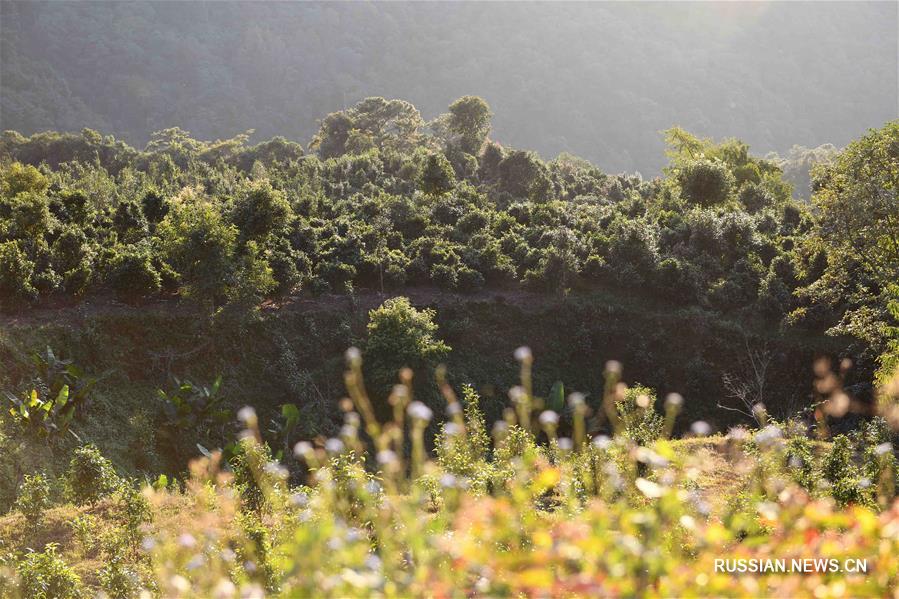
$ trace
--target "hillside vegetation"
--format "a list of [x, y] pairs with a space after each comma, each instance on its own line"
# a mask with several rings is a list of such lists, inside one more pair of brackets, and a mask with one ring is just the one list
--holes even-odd
[[[609, 174], [568, 153], [550, 161], [491, 140], [492, 110], [481, 97], [465, 96], [428, 124], [410, 102], [373, 97], [325, 117], [308, 148], [279, 137], [253, 144], [247, 136], [204, 142], [177, 128], [159, 130], [142, 150], [87, 128], [78, 134], [4, 132], [0, 144], [0, 390], [0, 509], [0, 594], [25, 597], [138, 596], [141, 589], [162, 597], [494, 595], [886, 595], [897, 588], [896, 456], [899, 275], [899, 120], [812, 161], [811, 203], [796, 202], [780, 161], [756, 156], [739, 139], [707, 140], [676, 126], [664, 132], [668, 164], [659, 178]], [[869, 559], [873, 571], [862, 577], [843, 572], [739, 578], [714, 570], [715, 558], [732, 557]]]

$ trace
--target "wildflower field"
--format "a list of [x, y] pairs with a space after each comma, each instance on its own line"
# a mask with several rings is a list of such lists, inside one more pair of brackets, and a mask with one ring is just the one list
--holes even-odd
[[[685, 439], [668, 440], [684, 399], [675, 394], [666, 398], [660, 411], [650, 390], [619, 383], [620, 364], [607, 364], [604, 397], [594, 404], [576, 392], [556, 411], [531, 392], [531, 351], [520, 347], [521, 385], [512, 389], [504, 419], [488, 427], [471, 387], [455, 390], [438, 376], [446, 410], [431, 452], [424, 433], [437, 415], [413, 396], [412, 373], [405, 369], [389, 398], [393, 418], [379, 423], [363, 384], [360, 352], [348, 350], [343, 425], [337, 437], [298, 443], [292, 450], [307, 467], [301, 485], [261, 441], [258, 416], [250, 406], [238, 412], [244, 431], [227, 464], [218, 450], [194, 461], [183, 485], [163, 478], [144, 486], [118, 478], [107, 460], [90, 447], [78, 451], [70, 464], [68, 505], [46, 506], [47, 483], [38, 476], [25, 478], [15, 511], [0, 519], [0, 538], [4, 538], [0, 595], [14, 597], [189, 597], [468, 597], [473, 596], [608, 597], [899, 597], [899, 503], [896, 499], [896, 462], [890, 440], [899, 421], [899, 377], [881, 389], [877, 415], [855, 435], [830, 437], [825, 416], [841, 407], [842, 392], [835, 387], [818, 407], [819, 427], [809, 432], [796, 422], [775, 422], [759, 409], [759, 429], [733, 428], [728, 434], [708, 436], [705, 422], [694, 423]], [[614, 435], [590, 435], [606, 423]]]

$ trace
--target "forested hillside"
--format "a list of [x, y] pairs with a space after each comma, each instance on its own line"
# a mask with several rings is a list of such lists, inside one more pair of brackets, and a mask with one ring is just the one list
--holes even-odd
[[899, 5], [895, 2], [28, 2], [0, 1], [0, 599], [173, 599], [711, 597], [899, 597]]
[[828, 142], [840, 148], [863, 132], [897, 116], [897, 7], [891, 2], [811, 3], [607, 3], [603, 4], [417, 3], [85, 3], [4, 2], [0, 7], [0, 124], [27, 134], [46, 130], [79, 131], [83, 126], [114, 134], [141, 148], [154, 131], [177, 125], [201, 139], [227, 138], [254, 128], [253, 142], [279, 135], [306, 144], [317, 129], [316, 120], [373, 94], [409, 99], [429, 121], [457, 96], [473, 92], [486, 98], [496, 111], [494, 138], [507, 145], [532, 148], [548, 159], [563, 151], [583, 156], [607, 172], [638, 171], [653, 177], [665, 163], [658, 133], [676, 123], [703, 136], [743, 138], [761, 155], [773, 150], [785, 155], [794, 144], [812, 148]]
[[[104, 331], [102, 306], [114, 299], [139, 308], [148, 302], [182, 302], [229, 330], [241, 330], [261, 305], [278, 307], [302, 300], [328, 307], [334, 294], [352, 297], [418, 295], [420, 304], [438, 306], [427, 294], [460, 294], [454, 318], [440, 311], [447, 336], [458, 336], [459, 356], [472, 356], [479, 328], [489, 327], [531, 345], [547, 340], [547, 385], [597, 385], [590, 361], [626, 357], [637, 380], [696, 396], [692, 414], [722, 425], [751, 416], [751, 405], [764, 400], [781, 417], [810, 406], [811, 363], [817, 353], [850, 359], [855, 365], [846, 375], [864, 399], [878, 363], [885, 378], [895, 358], [891, 277], [897, 262], [887, 224], [896, 210], [889, 199], [866, 188], [895, 185], [896, 122], [869, 134], [816, 170], [813, 209], [791, 199], [791, 190], [778, 163], [754, 156], [742, 141], [701, 139], [678, 127], [664, 132], [669, 164], [662, 178], [610, 175], [572, 154], [544, 162], [536, 154], [490, 141], [492, 111], [483, 99], [466, 95], [428, 126], [410, 102], [373, 97], [325, 118], [308, 149], [279, 137], [253, 145], [245, 136], [211, 142], [196, 140], [177, 127], [157, 132], [143, 151], [88, 129], [76, 134], [2, 135], [0, 301], [10, 315], [88, 303], [95, 333]], [[341, 341], [327, 353], [304, 360], [302, 394], [334, 380], [328, 360], [359, 338], [366, 311], [350, 304], [334, 334]], [[515, 342], [510, 340], [486, 369], [467, 359], [457, 364], [457, 376], [480, 387], [502, 388], [512, 383], [499, 364]], [[309, 350], [293, 338], [271, 339], [263, 332], [266, 360], [277, 363]], [[322, 398], [307, 435], [327, 430], [335, 397]], [[540, 318], [557, 322], [530, 340], [522, 336], [520, 325], [543, 310]], [[211, 359], [201, 367], [209, 382], [229, 368], [215, 352], [203, 354]], [[295, 382], [268, 393], [270, 407], [293, 400]], [[233, 374], [242, 382], [269, 380], [266, 367]], [[509, 302], [518, 308], [494, 313], [475, 307], [477, 298], [486, 305]], [[166, 353], [164, 340], [137, 362]], [[68, 340], [72, 353], [97, 342]], [[398, 362], [381, 378], [386, 389], [390, 384]], [[117, 368], [100, 355], [95, 368]], [[192, 339], [218, 335], [195, 328]]]
[[[166, 597], [309, 596], [532, 595], [685, 595], [702, 579], [710, 594], [759, 595], [754, 577], [734, 582], [710, 566], [723, 545], [753, 556], [818, 554], [869, 558], [877, 569], [871, 576], [771, 576], [762, 583], [771, 595], [849, 588], [854, 595], [883, 596], [896, 587], [896, 432], [899, 428], [899, 231], [899, 120], [879, 124], [844, 147], [793, 148], [789, 162], [759, 156], [739, 138], [708, 139], [676, 126], [659, 133], [665, 164], [661, 176], [614, 175], [568, 152], [551, 159], [494, 140], [495, 109], [479, 96], [463, 96], [427, 122], [410, 101], [371, 96], [323, 118], [307, 146], [282, 137], [199, 140], [177, 126], [156, 131], [142, 148], [86, 127], [77, 133], [4, 131], [0, 146], [0, 512], [0, 596], [78, 598], [101, 589], [112, 597], [137, 597], [141, 588]], [[811, 202], [794, 200], [788, 170], [807, 179]], [[609, 533], [635, 540], [624, 551]]]

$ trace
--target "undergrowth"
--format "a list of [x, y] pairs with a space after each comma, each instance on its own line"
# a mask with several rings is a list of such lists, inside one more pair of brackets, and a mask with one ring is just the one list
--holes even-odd
[[[379, 421], [363, 382], [361, 352], [349, 350], [342, 428], [337, 436], [296, 444], [293, 457], [273, 458], [253, 408], [238, 412], [244, 433], [227, 455], [218, 450], [192, 462], [185, 480], [161, 478], [151, 485], [121, 478], [92, 446], [78, 448], [62, 481], [62, 498], [50, 491], [55, 482], [40, 474], [25, 479], [14, 511], [0, 520], [0, 595], [16, 597], [82, 597], [100, 591], [111, 597], [630, 596], [891, 596], [899, 583], [899, 505], [896, 501], [895, 433], [899, 425], [899, 377], [882, 389], [876, 415], [852, 435], [833, 435], [824, 417], [812, 429], [771, 419], [759, 408], [759, 429], [738, 428], [711, 438], [704, 423], [694, 423], [687, 439], [668, 438], [684, 400], [672, 394], [659, 406], [652, 388], [624, 386], [617, 362], [606, 365], [604, 392], [595, 400], [573, 393], [558, 411], [546, 409], [556, 398], [540, 398], [533, 392], [530, 350], [516, 351], [522, 370], [502, 419], [488, 428], [476, 391], [463, 386], [461, 399], [438, 367], [437, 386], [445, 404], [445, 418], [415, 397], [411, 371], [404, 370], [389, 396], [390, 418]], [[825, 572], [736, 576], [715, 569], [715, 559], [802, 559], [866, 559], [868, 573]], [[817, 405], [820, 412], [831, 413], [842, 397], [836, 391]], [[426, 431], [434, 420], [443, 420], [430, 452]]]

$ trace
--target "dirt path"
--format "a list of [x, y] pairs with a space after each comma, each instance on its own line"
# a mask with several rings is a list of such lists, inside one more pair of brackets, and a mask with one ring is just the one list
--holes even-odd
[[[273, 313], [281, 310], [309, 312], [323, 311], [366, 310], [373, 309], [391, 297], [406, 296], [417, 306], [443, 306], [482, 302], [504, 303], [521, 307], [549, 306], [558, 301], [557, 297], [543, 293], [515, 289], [482, 291], [469, 294], [463, 294], [445, 291], [432, 287], [411, 287], [391, 292], [382, 293], [365, 289], [352, 294], [324, 294], [315, 296], [303, 293], [276, 300], [266, 300], [259, 307], [265, 313]], [[70, 298], [42, 302], [37, 306], [14, 313], [0, 313], [0, 326], [17, 327], [38, 326], [51, 323], [80, 323], [100, 315], [132, 314], [136, 311], [175, 313], [185, 315], [201, 313], [202, 309], [192, 302], [173, 297], [156, 298], [136, 304], [127, 304], [110, 297], [93, 297], [80, 302]]]

